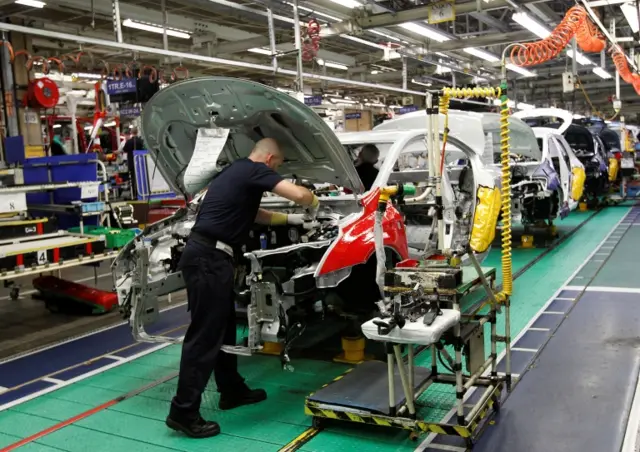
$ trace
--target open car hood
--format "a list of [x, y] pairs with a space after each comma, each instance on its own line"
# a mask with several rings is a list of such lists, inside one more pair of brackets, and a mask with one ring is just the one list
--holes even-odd
[[573, 120], [573, 114], [566, 110], [555, 108], [534, 108], [513, 113], [512, 116], [520, 119], [531, 126], [534, 127], [544, 126], [544, 123], [557, 119], [560, 124], [557, 129], [560, 134], [564, 134], [572, 124]]
[[[275, 138], [285, 154], [285, 161], [278, 172], [286, 177], [296, 177], [316, 182], [326, 182], [348, 187], [358, 193], [363, 192], [363, 187], [352, 162], [334, 133], [312, 109], [287, 94], [270, 87], [242, 79], [210, 76], [186, 80], [174, 84], [156, 93], [147, 104], [142, 114], [142, 132], [145, 143], [160, 172], [175, 191], [192, 195], [203, 189], [221, 168], [237, 159], [247, 157], [257, 141], [263, 138]], [[193, 155], [199, 128], [214, 128], [229, 129], [229, 135], [221, 152], [204, 148], [204, 156], [199, 154], [197, 160], [197, 168], [188, 168]], [[185, 174], [197, 172], [197, 182], [185, 183]]]

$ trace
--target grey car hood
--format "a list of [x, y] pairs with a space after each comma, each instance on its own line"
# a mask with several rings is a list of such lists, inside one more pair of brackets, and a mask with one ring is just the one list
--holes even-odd
[[225, 146], [216, 160], [215, 151], [199, 170], [210, 180], [220, 167], [237, 159], [247, 157], [252, 149], [255, 142], [263, 138], [275, 138], [285, 154], [285, 161], [278, 171], [284, 176], [331, 183], [350, 188], [359, 193], [364, 189], [351, 159], [332, 130], [313, 110], [289, 95], [270, 87], [242, 79], [212, 76], [186, 80], [174, 84], [156, 93], [144, 108], [142, 119], [142, 134], [148, 150], [168, 184], [177, 192], [193, 195], [202, 188], [185, 190], [184, 174], [194, 152], [198, 129], [216, 127], [230, 130]]

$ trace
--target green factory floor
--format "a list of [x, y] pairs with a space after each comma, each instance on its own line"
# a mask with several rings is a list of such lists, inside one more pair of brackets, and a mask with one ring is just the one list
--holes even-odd
[[[167, 429], [163, 423], [177, 382], [175, 378], [45, 435], [19, 448], [25, 451], [111, 452], [129, 450], [139, 452], [169, 451], [277, 451], [310, 427], [312, 420], [303, 413], [303, 400], [307, 394], [319, 388], [348, 369], [347, 365], [304, 359], [294, 360], [295, 372], [282, 371], [278, 358], [266, 356], [240, 357], [240, 369], [252, 386], [265, 388], [270, 396], [265, 403], [225, 412], [217, 411], [217, 396], [213, 389], [207, 390], [203, 403], [202, 416], [220, 422], [223, 434], [205, 441], [188, 439]], [[171, 346], [0, 412], [0, 449], [72, 418], [177, 371], [180, 355], [180, 346]], [[511, 314], [513, 338], [517, 335], [554, 293], [576, 270], [616, 224], [628, 211], [627, 207], [607, 208], [595, 215], [568, 239], [550, 251], [515, 280]], [[419, 443], [410, 441], [406, 432], [391, 429], [366, 427], [355, 424], [331, 424], [300, 449], [310, 451], [356, 450], [360, 452], [414, 450]], [[427, 405], [420, 414], [428, 420], [439, 421], [452, 408], [455, 395], [451, 386], [433, 385], [420, 399]], [[513, 254], [513, 272], [518, 272], [543, 253], [542, 249], [514, 249]], [[574, 212], [565, 221], [557, 223], [560, 234], [565, 234], [591, 216], [593, 212]], [[493, 249], [483, 266], [497, 266], [500, 284], [500, 249]], [[616, 278], [624, 276], [600, 274], [598, 285], [615, 285]], [[628, 250], [616, 250], [622, 261], [632, 262], [633, 257]], [[640, 228], [629, 231], [640, 240]], [[500, 317], [498, 326], [500, 332], [504, 319]], [[419, 356], [418, 364], [428, 358]]]

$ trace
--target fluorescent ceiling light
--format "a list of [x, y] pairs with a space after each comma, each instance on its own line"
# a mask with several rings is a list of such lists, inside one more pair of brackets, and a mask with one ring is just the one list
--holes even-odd
[[536, 35], [543, 39], [551, 35], [551, 31], [547, 27], [541, 24], [532, 18], [525, 12], [519, 12], [513, 14], [512, 19], [524, 28], [527, 29]]
[[589, 6], [594, 7], [599, 7], [603, 6], [612, 5], [623, 3], [625, 3], [629, 0], [595, 0], [597, 1], [588, 2]]
[[375, 30], [366, 30], [377, 35], [382, 36], [394, 41], [401, 42], [401, 39], [395, 37], [385, 33]]
[[382, 103], [366, 103], [363, 105], [367, 106], [372, 107], [386, 107], [386, 105]]
[[417, 85], [425, 86], [427, 87], [431, 87], [432, 85], [432, 83], [428, 82], [426, 83], [418, 81], [414, 79], [412, 79], [411, 82]]
[[[576, 52], [577, 58], [577, 62], [582, 65], [587, 65], [585, 66], [593, 65], [593, 62], [587, 57], [581, 53], [580, 52]], [[567, 55], [571, 58], [573, 59], [574, 55], [574, 53], [573, 49], [568, 49], [567, 51]]]
[[[311, 12], [315, 15], [322, 16], [336, 22], [342, 22], [342, 19], [336, 17], [316, 10], [314, 9], [302, 6], [299, 5], [298, 8], [305, 11]], [[293, 7], [293, 3], [288, 3], [289, 5]]]
[[516, 104], [516, 108], [520, 110], [524, 110], [533, 109], [535, 108], [535, 105], [533, 105], [521, 102], [517, 102]]
[[355, 8], [360, 7], [363, 5], [361, 3], [355, 0], [329, 0], [344, 7], [351, 8]]
[[485, 60], [491, 62], [496, 62], [500, 61], [500, 59], [494, 55], [490, 53], [480, 49], [472, 48], [465, 48], [464, 51], [469, 54]]
[[332, 103], [337, 104], [343, 103], [344, 104], [356, 104], [357, 102], [352, 100], [344, 99], [330, 98], [332, 99], [329, 99]]
[[593, 69], [593, 72], [600, 77], [604, 79], [611, 79], [612, 77], [612, 75], [607, 72], [607, 71], [600, 67], [597, 67]]
[[247, 50], [250, 52], [257, 53], [271, 56], [272, 54], [270, 50], [269, 49], [259, 48], [251, 48]]
[[515, 65], [511, 63], [509, 63], [505, 65], [507, 69], [520, 74], [526, 77], [534, 77], [538, 75], [524, 68]]
[[51, 127], [55, 129], [57, 128], [61, 128], [61, 124], [55, 124]]
[[453, 71], [450, 68], [439, 65], [437, 65], [436, 68], [436, 73], [441, 74], [450, 73]]
[[30, 6], [36, 8], [42, 8], [47, 4], [43, 2], [35, 0], [16, 0], [15, 3], [18, 4], [25, 6]]
[[623, 3], [620, 7], [629, 25], [635, 34], [640, 30], [637, 13], [636, 6], [632, 3]]
[[330, 62], [326, 62], [322, 59], [316, 59], [317, 63], [321, 65], [332, 68], [344, 70], [349, 70], [348, 66], [342, 64]]
[[[314, 15], [321, 16], [325, 17], [333, 21], [338, 22], [342, 22], [342, 19], [336, 17], [328, 14], [326, 14], [311, 8], [299, 5], [298, 9], [309, 12], [312, 12]], [[288, 2], [284, 2], [293, 8], [293, 3]]]
[[[165, 32], [162, 27], [157, 25], [135, 21], [127, 19], [123, 21], [122, 25], [126, 27], [162, 34]], [[168, 28], [166, 30], [167, 35], [170, 36], [185, 39], [190, 39], [191, 35], [185, 31]]]
[[116, 126], [116, 122], [115, 121], [111, 121], [106, 123], [105, 122], [104, 127], [112, 127]]
[[380, 49], [384, 49], [386, 47], [382, 45], [374, 42], [369, 41], [356, 37], [344, 34], [341, 34], [340, 37], [356, 42], [373, 47]]
[[417, 34], [421, 35], [438, 42], [442, 42], [450, 40], [450, 38], [446, 36], [431, 28], [414, 23], [410, 22], [400, 24], [400, 27]]
[[379, 73], [381, 71], [375, 70], [374, 70], [370, 72], [371, 74], [375, 75]]

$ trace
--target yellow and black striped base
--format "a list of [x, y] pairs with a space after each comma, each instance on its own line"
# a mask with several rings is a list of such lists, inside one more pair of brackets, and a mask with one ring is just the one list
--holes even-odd
[[394, 427], [418, 432], [457, 436], [464, 438], [471, 438], [481, 422], [490, 412], [494, 405], [494, 401], [499, 399], [504, 384], [500, 381], [485, 404], [477, 413], [467, 426], [441, 423], [434, 423], [403, 417], [396, 417], [370, 413], [359, 410], [355, 412], [345, 407], [335, 406], [329, 406], [325, 404], [317, 404], [307, 398], [305, 404], [305, 414], [318, 418], [330, 419], [388, 427]]

